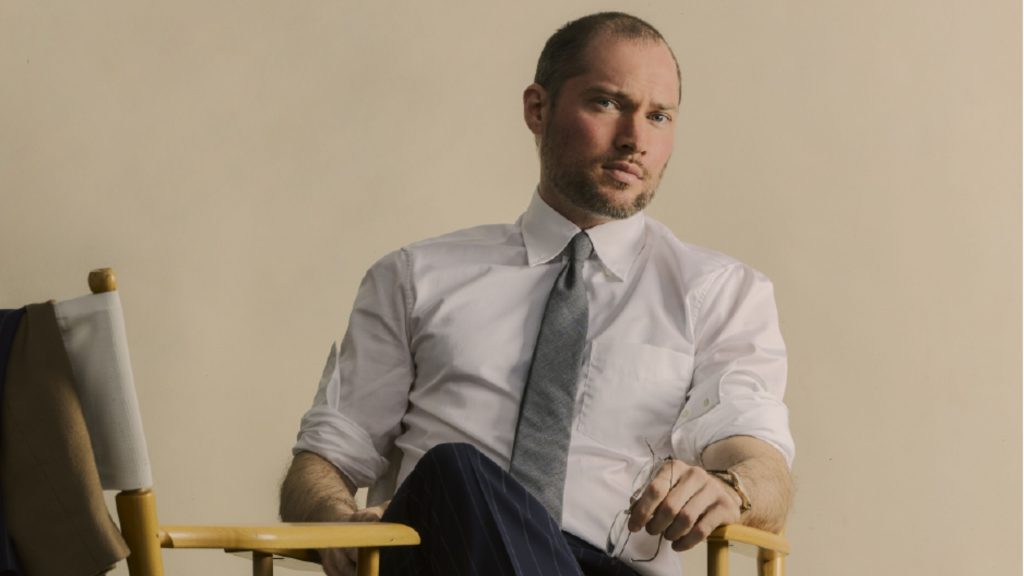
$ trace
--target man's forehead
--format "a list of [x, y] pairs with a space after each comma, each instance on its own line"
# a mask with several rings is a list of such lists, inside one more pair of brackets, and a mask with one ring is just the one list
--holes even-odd
[[[586, 91], [625, 96], [636, 96], [629, 93], [641, 86], [650, 91], [659, 108], [666, 109], [678, 108], [680, 90], [678, 69], [674, 56], [665, 42], [656, 39], [619, 37], [603, 33], [591, 40], [584, 51], [580, 69], [574, 80], [582, 84], [581, 88]], [[631, 58], [616, 58], [616, 52], [631, 52]]]

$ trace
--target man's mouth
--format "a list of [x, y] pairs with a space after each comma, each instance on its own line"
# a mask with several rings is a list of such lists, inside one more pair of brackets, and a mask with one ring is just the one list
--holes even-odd
[[635, 163], [626, 161], [614, 161], [603, 164], [602, 167], [611, 177], [623, 183], [630, 184], [640, 181], [644, 179], [644, 169], [639, 165]]

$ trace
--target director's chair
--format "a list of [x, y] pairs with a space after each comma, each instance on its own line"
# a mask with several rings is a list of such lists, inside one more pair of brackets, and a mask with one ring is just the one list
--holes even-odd
[[[161, 549], [220, 549], [231, 552], [251, 551], [254, 576], [271, 576], [275, 557], [285, 556], [315, 561], [317, 548], [358, 548], [358, 575], [377, 575], [380, 547], [418, 544], [419, 536], [408, 526], [384, 523], [283, 523], [260, 525], [160, 525], [145, 439], [135, 393], [120, 302], [113, 272], [104, 268], [88, 275], [92, 294], [65, 302], [52, 302], [25, 307], [11, 350], [3, 399], [3, 498], [9, 535], [24, 575], [94, 574], [109, 569], [126, 554], [130, 576], [164, 576]], [[121, 527], [113, 525], [102, 499], [102, 489], [119, 490], [115, 503]], [[31, 413], [43, 403], [58, 404], [58, 419], [39, 418]], [[55, 444], [41, 444], [40, 437], [55, 438]], [[82, 511], [69, 520], [62, 511]], [[48, 509], [53, 521], [43, 521]], [[97, 531], [101, 537], [83, 533]]]

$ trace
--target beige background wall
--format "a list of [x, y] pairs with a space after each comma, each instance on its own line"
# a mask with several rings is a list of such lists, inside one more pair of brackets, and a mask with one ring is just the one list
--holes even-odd
[[[788, 397], [797, 444], [798, 499], [790, 523], [792, 575], [915, 574], [1020, 574], [1021, 566], [1021, 5], [1014, 1], [931, 0], [834, 2], [695, 1], [458, 3], [305, 1], [43, 2], [8, 0], [0, 9], [0, 306], [79, 295], [88, 269], [109, 264], [118, 271], [164, 521], [268, 521], [275, 518], [276, 492], [300, 416], [310, 402], [330, 343], [341, 336], [358, 281], [370, 262], [401, 244], [471, 224], [513, 220], [525, 206], [537, 178], [533, 144], [521, 120], [520, 98], [544, 39], [566, 19], [600, 8], [621, 8], [650, 19], [668, 36], [682, 62], [685, 92], [677, 151], [652, 212], [687, 240], [725, 251], [763, 270], [775, 280], [792, 366]], [[245, 563], [214, 552], [180, 552], [167, 557], [171, 574], [246, 574]]]

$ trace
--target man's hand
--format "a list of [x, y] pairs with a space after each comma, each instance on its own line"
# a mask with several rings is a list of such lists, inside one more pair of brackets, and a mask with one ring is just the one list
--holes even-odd
[[[332, 464], [318, 455], [310, 452], [301, 452], [294, 458], [281, 488], [280, 514], [283, 520], [290, 522], [366, 522], [379, 521], [390, 501], [374, 507], [358, 509], [354, 497], [357, 488], [352, 481]], [[357, 552], [352, 549], [321, 549], [319, 553], [324, 571], [329, 576], [350, 576], [355, 574]]]
[[741, 478], [752, 508], [741, 514], [742, 500], [732, 487], [703, 469], [675, 460], [666, 462], [632, 507], [628, 527], [633, 533], [645, 527], [650, 534], [661, 534], [672, 543], [673, 549], [680, 551], [692, 548], [705, 539], [716, 528], [724, 524], [739, 523], [776, 533], [783, 529], [790, 505], [792, 488], [788, 465], [780, 452], [765, 442], [749, 436], [732, 436], [711, 444], [701, 455], [704, 466], [713, 470], [730, 470]]
[[[356, 575], [357, 550], [350, 548], [336, 548], [334, 549], [322, 549], [318, 551], [324, 572], [328, 576], [352, 576]], [[357, 522], [376, 522], [380, 520], [389, 502], [354, 512], [346, 521]]]
[[628, 523], [629, 531], [636, 532], [645, 527], [649, 534], [660, 534], [672, 543], [672, 548], [677, 551], [688, 550], [703, 541], [715, 529], [724, 524], [739, 522], [741, 502], [739, 495], [723, 481], [709, 474], [702, 468], [688, 465], [681, 461], [672, 459], [665, 462], [655, 477], [646, 488], [632, 507]]

